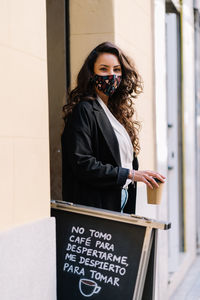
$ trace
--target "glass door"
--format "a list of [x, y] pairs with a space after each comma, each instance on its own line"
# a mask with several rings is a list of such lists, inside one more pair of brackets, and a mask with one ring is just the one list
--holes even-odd
[[195, 125], [196, 129], [196, 162], [197, 160], [196, 167], [196, 192], [197, 200], [196, 198], [197, 208], [197, 219], [196, 217], [197, 223], [197, 246], [199, 251], [200, 249], [200, 184], [198, 184], [200, 181], [200, 13], [198, 9], [194, 10], [195, 32], [195, 91], [196, 107], [195, 111], [196, 111]]
[[181, 93], [181, 59], [180, 36], [180, 20], [178, 14], [170, 11], [166, 13], [166, 66], [167, 74], [166, 72], [167, 88], [167, 110], [168, 132], [168, 207], [169, 220], [172, 222], [172, 228], [169, 233], [169, 272], [172, 273], [176, 272], [179, 264], [180, 252], [183, 251], [184, 233], [183, 214], [183, 195], [182, 172], [183, 174], [182, 165], [182, 116]]

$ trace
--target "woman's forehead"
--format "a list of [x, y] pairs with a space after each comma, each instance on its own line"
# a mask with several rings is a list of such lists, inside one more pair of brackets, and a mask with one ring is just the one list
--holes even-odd
[[113, 54], [109, 53], [101, 53], [97, 58], [96, 62], [94, 63], [97, 65], [114, 66], [120, 65], [120, 63], [117, 56]]

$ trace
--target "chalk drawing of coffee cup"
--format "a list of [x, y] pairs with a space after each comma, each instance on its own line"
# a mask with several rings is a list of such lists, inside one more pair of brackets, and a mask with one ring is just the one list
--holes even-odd
[[96, 294], [100, 292], [101, 288], [102, 287], [98, 286], [96, 282], [92, 280], [84, 278], [79, 280], [79, 289], [81, 294], [86, 297], [90, 297], [94, 294]]

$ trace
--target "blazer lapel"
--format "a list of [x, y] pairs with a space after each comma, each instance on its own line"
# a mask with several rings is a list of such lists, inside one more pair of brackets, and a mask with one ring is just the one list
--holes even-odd
[[98, 125], [102, 133], [111, 152], [118, 166], [121, 166], [121, 161], [120, 157], [119, 146], [118, 141], [111, 124], [108, 118], [100, 104], [99, 104], [97, 100], [94, 100], [93, 103], [94, 114], [95, 114]]

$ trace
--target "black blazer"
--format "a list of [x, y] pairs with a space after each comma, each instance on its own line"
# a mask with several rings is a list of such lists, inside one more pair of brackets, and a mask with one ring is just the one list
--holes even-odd
[[[118, 141], [111, 124], [103, 109], [97, 100], [79, 102], [74, 108], [72, 113], [68, 118], [66, 125], [61, 138], [62, 148], [62, 187], [63, 201], [67, 201], [84, 205], [116, 211], [120, 211], [121, 203], [121, 190], [126, 181], [129, 170], [121, 167], [120, 155]], [[137, 186], [131, 183], [128, 190], [129, 196], [124, 212], [129, 213], [135, 213], [136, 191]], [[138, 162], [133, 152], [133, 168], [138, 170]]]

